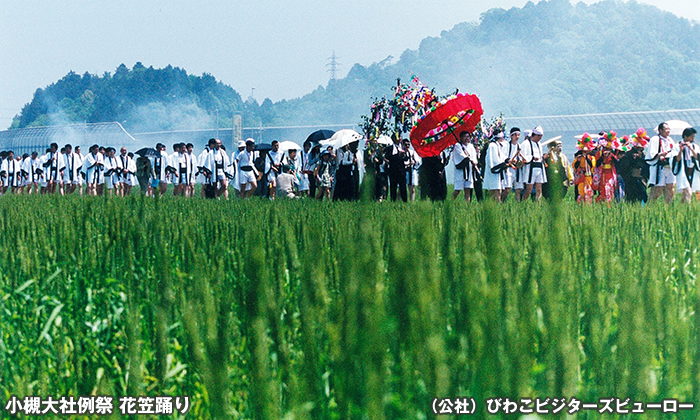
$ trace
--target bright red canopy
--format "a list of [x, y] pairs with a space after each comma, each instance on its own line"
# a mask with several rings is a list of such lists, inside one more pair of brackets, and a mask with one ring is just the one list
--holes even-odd
[[419, 119], [411, 131], [410, 138], [414, 148], [420, 157], [430, 157], [439, 155], [446, 148], [456, 143], [459, 133], [464, 130], [472, 132], [480, 121], [483, 111], [480, 99], [476, 95], [458, 94], [439, 103], [436, 107]]

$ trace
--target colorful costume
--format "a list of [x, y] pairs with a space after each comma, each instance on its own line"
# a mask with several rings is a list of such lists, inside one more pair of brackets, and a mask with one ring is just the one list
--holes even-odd
[[588, 153], [594, 146], [592, 137], [586, 132], [579, 141], [577, 147], [580, 151], [575, 154], [573, 163], [574, 177], [574, 184], [577, 191], [577, 202], [581, 202], [592, 203], [593, 195], [593, 171], [595, 164], [595, 158]]

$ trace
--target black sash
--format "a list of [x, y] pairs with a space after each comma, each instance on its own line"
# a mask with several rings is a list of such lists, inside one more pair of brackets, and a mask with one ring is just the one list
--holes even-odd
[[183, 164], [180, 164], [180, 173], [179, 180], [180, 178], [180, 183], [185, 183], [187, 180], [187, 164], [185, 163], [184, 167]]

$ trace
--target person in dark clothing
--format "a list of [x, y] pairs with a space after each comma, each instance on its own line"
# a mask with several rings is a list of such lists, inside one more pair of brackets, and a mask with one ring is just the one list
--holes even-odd
[[421, 199], [429, 199], [432, 201], [444, 201], [447, 196], [447, 187], [445, 171], [445, 167], [449, 160], [449, 153], [446, 158], [444, 152], [437, 156], [423, 158], [422, 164], [419, 170], [419, 183], [421, 186]]
[[337, 154], [338, 164], [336, 174], [336, 181], [333, 196], [334, 201], [343, 200], [349, 201], [354, 199], [355, 194], [354, 191], [355, 181], [354, 174], [357, 163], [357, 160], [349, 145], [346, 145], [339, 150]]
[[376, 143], [376, 139], [373, 142], [373, 148], [369, 154], [367, 162], [371, 162], [374, 176], [374, 196], [377, 201], [381, 202], [387, 198], [388, 184], [387, 170], [388, 166], [384, 159], [384, 148]]
[[359, 142], [354, 142], [348, 145], [349, 149], [353, 156], [353, 160], [351, 174], [351, 190], [349, 194], [351, 200], [356, 201], [360, 199], [360, 176], [359, 163], [357, 157]]
[[644, 138], [645, 132], [638, 136], [633, 134], [630, 141], [633, 146], [618, 162], [617, 167], [625, 185], [625, 201], [632, 202], [648, 202], [647, 183], [649, 176], [649, 166], [645, 159], [645, 147], [648, 140]]
[[401, 142], [400, 136], [397, 132], [392, 138], [393, 144], [385, 149], [385, 160], [389, 167], [388, 170], [389, 175], [391, 200], [395, 202], [398, 198], [399, 193], [400, 194], [401, 200], [405, 202], [408, 200], [404, 161], [406, 153]]

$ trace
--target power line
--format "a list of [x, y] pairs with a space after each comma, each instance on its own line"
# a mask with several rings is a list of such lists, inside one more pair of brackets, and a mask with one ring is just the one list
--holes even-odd
[[332, 56], [328, 58], [329, 63], [325, 64], [327, 65], [325, 66], [330, 68], [327, 70], [330, 74], [330, 80], [332, 81], [337, 80], [337, 75], [340, 64], [338, 61], [339, 56], [337, 58], [336, 54], [334, 50]]

